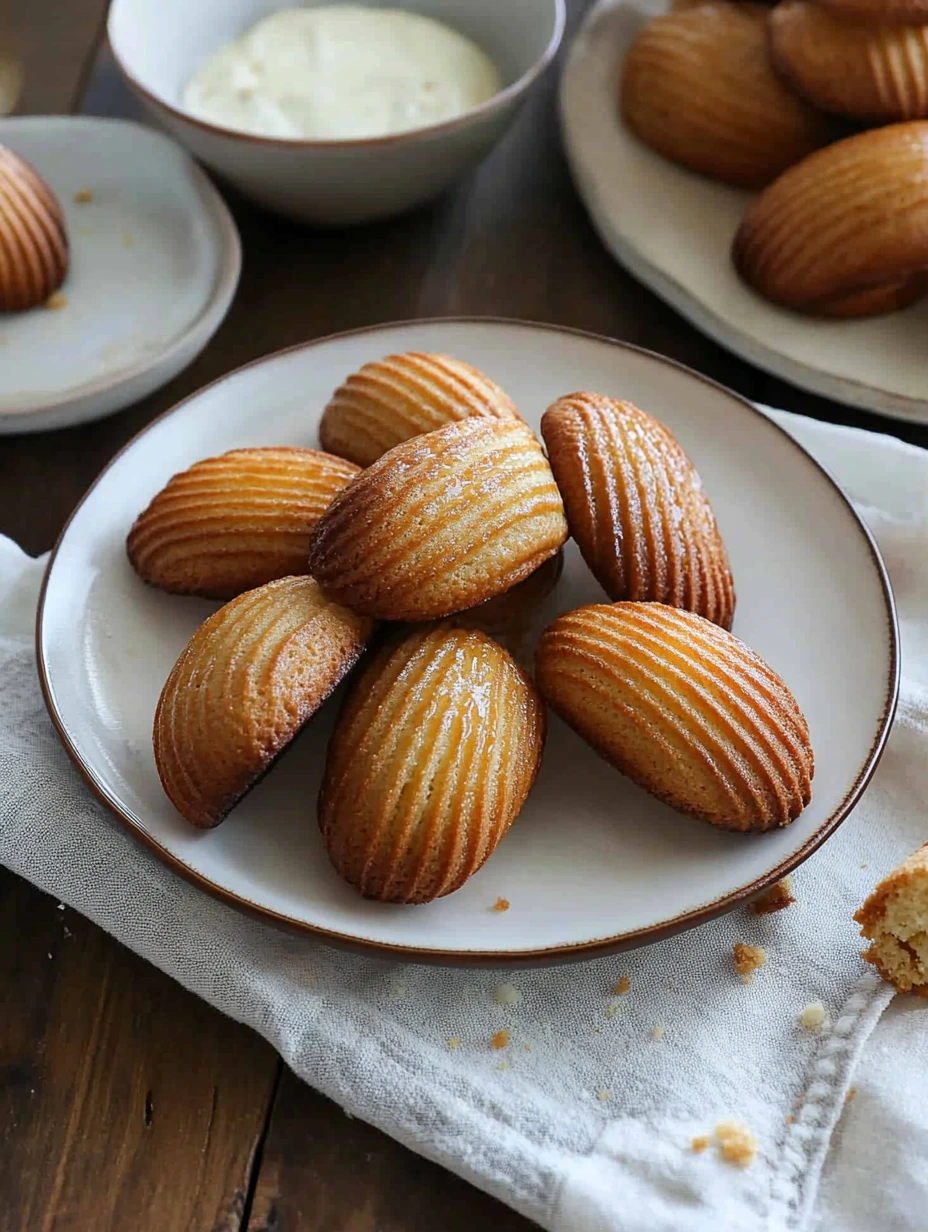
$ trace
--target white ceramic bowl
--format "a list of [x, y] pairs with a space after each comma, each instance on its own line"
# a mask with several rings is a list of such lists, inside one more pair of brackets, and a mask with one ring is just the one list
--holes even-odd
[[[268, 14], [287, 5], [284, 0], [113, 0], [108, 17], [108, 37], [120, 71], [157, 119], [198, 158], [256, 202], [298, 220], [321, 225], [353, 224], [398, 213], [434, 198], [485, 155], [505, 130], [527, 92], [554, 56], [564, 31], [565, 0], [363, 0], [368, 4], [414, 10], [448, 23], [477, 42], [497, 64], [505, 85], [499, 94], [453, 120], [391, 137], [329, 141], [264, 138], [213, 125], [193, 117], [181, 104], [183, 88], [205, 58]], [[327, 0], [309, 0], [306, 8]]]

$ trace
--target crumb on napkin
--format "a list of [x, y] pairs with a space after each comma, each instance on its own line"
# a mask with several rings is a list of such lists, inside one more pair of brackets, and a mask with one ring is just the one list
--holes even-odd
[[662, 1040], [665, 1035], [665, 1027], [661, 1024], [657, 1024], [652, 1027], [649, 1037], [651, 1041], [657, 1042]]
[[630, 988], [630, 978], [626, 975], [622, 975], [611, 990], [614, 995], [619, 995], [619, 996], [627, 994]]
[[749, 912], [756, 916], [766, 915], [784, 909], [796, 901], [791, 892], [790, 877], [785, 877], [770, 888], [749, 904]]
[[827, 1028], [830, 1024], [824, 1005], [821, 1001], [815, 1001], [804, 1006], [799, 1017], [800, 1025], [806, 1029], [814, 1029]]
[[736, 942], [733, 947], [733, 956], [734, 966], [736, 971], [744, 983], [751, 983], [753, 979], [753, 972], [761, 967], [766, 963], [767, 957], [765, 950], [761, 947], [749, 945], [741, 942]]
[[695, 1153], [700, 1153], [706, 1149], [710, 1144], [711, 1138], [707, 1135], [701, 1135], [692, 1138], [691, 1143], [691, 1150]]
[[507, 1047], [510, 1041], [510, 1032], [506, 1029], [501, 1029], [492, 1036], [490, 1043], [492, 1049], [499, 1050]]
[[510, 983], [505, 982], [496, 986], [493, 993], [493, 998], [498, 1004], [510, 1006], [519, 1004], [523, 1001], [523, 996], [520, 990]]
[[721, 1157], [727, 1162], [739, 1167], [747, 1167], [756, 1156], [758, 1148], [756, 1137], [748, 1127], [733, 1119], [727, 1119], [718, 1123], [714, 1129]]

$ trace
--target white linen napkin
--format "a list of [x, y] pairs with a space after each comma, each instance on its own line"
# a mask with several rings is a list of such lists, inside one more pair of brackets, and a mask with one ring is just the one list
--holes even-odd
[[[896, 589], [903, 642], [903, 682], [899, 717], [881, 766], [857, 811], [792, 878], [796, 904], [773, 916], [755, 918], [745, 909], [635, 953], [558, 968], [502, 974], [437, 969], [345, 954], [259, 923], [201, 892], [164, 867], [91, 798], [56, 739], [37, 687], [32, 639], [41, 565], [0, 538], [0, 862], [83, 913], [219, 1009], [261, 1031], [299, 1075], [355, 1114], [509, 1203], [554, 1232], [865, 1232], [924, 1232], [928, 1218], [928, 1004], [900, 997], [859, 1063], [860, 1052], [891, 995], [858, 958], [859, 940], [851, 915], [878, 878], [928, 837], [928, 454], [888, 438], [776, 413], [775, 417], [835, 474], [852, 496], [880, 542]], [[697, 1153], [690, 1144], [728, 1117], [744, 1123], [757, 1137], [760, 1153], [743, 1169], [723, 1160], [714, 1144]], [[746, 986], [733, 970], [732, 947], [737, 940], [765, 947], [769, 960]], [[844, 1114], [817, 1210], [812, 1212], [821, 1169], [853, 1075], [860, 1093]], [[804, 1005], [822, 1001], [830, 1020], [817, 1030], [799, 1025]], [[491, 1037], [505, 1027], [511, 1037], [505, 1049], [491, 1048]], [[611, 991], [622, 975], [631, 982], [624, 996]]]

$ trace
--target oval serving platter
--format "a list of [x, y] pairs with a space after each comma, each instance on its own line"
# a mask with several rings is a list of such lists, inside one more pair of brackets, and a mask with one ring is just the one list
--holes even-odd
[[[227, 901], [334, 942], [426, 961], [493, 964], [562, 961], [650, 941], [705, 921], [759, 892], [808, 857], [850, 811], [875, 768], [889, 729], [898, 685], [897, 635], [890, 585], [873, 541], [843, 494], [812, 458], [778, 426], [741, 398], [664, 358], [592, 335], [512, 322], [447, 320], [376, 327], [305, 344], [252, 363], [200, 391], [147, 427], [103, 472], [68, 523], [49, 564], [36, 630], [40, 671], [50, 713], [71, 756], [98, 796], [167, 863]], [[197, 831], [176, 814], [161, 791], [150, 746], [155, 702], [174, 659], [196, 627], [217, 605], [156, 592], [138, 580], [125, 558], [125, 535], [137, 513], [172, 474], [206, 455], [257, 444], [316, 445], [319, 416], [333, 388], [368, 359], [412, 349], [450, 353], [477, 365], [504, 386], [533, 428], [558, 394], [583, 388], [630, 399], [665, 421], [694, 459], [711, 498], [729, 550], [738, 594], [734, 631], [767, 658], [793, 689], [809, 720], [816, 757], [813, 804], [789, 828], [763, 836], [732, 835], [674, 813], [626, 781], [553, 717], [542, 771], [523, 811], [491, 860], [459, 892], [421, 908], [364, 902], [333, 873], [320, 841], [314, 809], [326, 742], [339, 698], [331, 699], [274, 769], [216, 831]], [[570, 542], [560, 583], [537, 615], [536, 631], [557, 613], [604, 597]], [[498, 896], [512, 904], [505, 914], [492, 910]]]
[[828, 320], [792, 313], [763, 300], [739, 280], [730, 260], [730, 246], [752, 194], [698, 175], [667, 160], [640, 142], [623, 124], [618, 112], [619, 78], [627, 49], [646, 22], [669, 7], [667, 0], [601, 0], [588, 15], [570, 51], [560, 85], [561, 128], [574, 181], [604, 245], [624, 267], [701, 330], [744, 359], [798, 387], [852, 405], [900, 419], [928, 423], [928, 380], [925, 365], [925, 338], [928, 331], [928, 296], [901, 312], [856, 320]]

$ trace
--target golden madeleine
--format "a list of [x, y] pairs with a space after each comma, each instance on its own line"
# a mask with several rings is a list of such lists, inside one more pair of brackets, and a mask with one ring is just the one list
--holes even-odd
[[371, 623], [331, 601], [311, 577], [285, 577], [239, 596], [210, 617], [195, 633], [179, 657], [161, 693], [154, 720], [153, 741], [156, 766], [167, 796], [185, 818], [199, 827], [215, 827], [272, 764], [358, 659], [371, 632]]
[[128, 558], [140, 576], [150, 584], [174, 593], [228, 599], [275, 579], [306, 572], [311, 531], [336, 494], [360, 471], [358, 467], [340, 458], [311, 449], [278, 447], [240, 449], [200, 461], [172, 478], [137, 519], [127, 539]]
[[580, 608], [559, 617], [545, 630], [536, 652], [536, 683], [545, 701], [607, 761], [666, 804], [721, 828], [740, 831], [763, 831], [791, 823], [810, 801], [814, 762], [806, 721], [785, 683], [760, 657], [730, 633], [692, 613], [662, 604], [624, 602]]
[[542, 565], [516, 586], [476, 606], [454, 614], [450, 619], [455, 626], [480, 630], [497, 640], [513, 655], [520, 658], [540, 607], [556, 587], [563, 569], [563, 551], [559, 551], [553, 556], [548, 558]]
[[882, 977], [903, 992], [915, 992], [928, 998], [928, 843], [914, 853], [881, 881], [853, 917], [861, 926], [862, 935], [872, 943], [862, 957], [876, 966]]
[[56, 196], [31, 165], [5, 146], [0, 145], [0, 311], [21, 311], [43, 304], [62, 283], [67, 273], [69, 260], [68, 240], [63, 213]]
[[857, 134], [815, 153], [786, 172], [749, 206], [733, 243], [733, 260], [742, 278], [762, 296], [785, 307], [815, 315], [845, 317], [871, 315], [906, 306], [926, 290], [928, 277], [928, 121], [911, 121]]
[[832, 138], [832, 122], [790, 90], [772, 69], [767, 49], [766, 10], [758, 5], [717, 3], [678, 10], [655, 18], [644, 27], [628, 51], [622, 74], [620, 106], [625, 123], [642, 141], [669, 159], [702, 174], [740, 187], [759, 188], [769, 183], [787, 168]]
[[535, 570], [566, 542], [567, 528], [561, 497], [539, 443], [521, 420], [477, 418], [463, 420], [397, 445], [360, 474], [335, 499], [316, 525], [309, 557], [309, 570], [336, 600], [361, 613], [389, 620], [414, 621], [437, 618], [468, 608], [509, 589]]
[[928, 22], [928, 0], [820, 0], [823, 7], [838, 14], [858, 17], [876, 24], [897, 24], [912, 25]]
[[476, 367], [448, 355], [408, 352], [365, 364], [335, 391], [323, 414], [318, 434], [323, 448], [365, 468], [397, 444], [470, 416], [520, 419], [518, 412], [503, 390]]
[[441, 624], [422, 628], [381, 651], [349, 692], [331, 739], [317, 813], [325, 845], [335, 870], [367, 898], [406, 904], [427, 902], [456, 890], [487, 860], [518, 814], [538, 772], [545, 735], [545, 711], [530, 681], [500, 646], [482, 633]]
[[696, 469], [670, 431], [656, 419], [630, 403], [582, 391], [559, 399], [543, 414], [542, 431], [554, 474], [564, 501], [570, 532], [596, 579], [613, 600], [659, 601], [692, 611], [728, 629], [735, 609], [735, 593], [724, 543]]
[[928, 26], [914, 25], [879, 26], [865, 19], [840, 15], [807, 0], [783, 0], [769, 15], [770, 50], [775, 66], [797, 91], [819, 108], [861, 121], [882, 122], [928, 117]]

